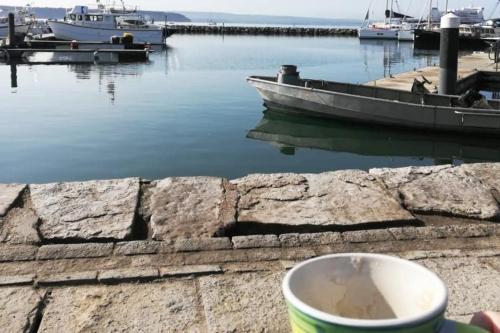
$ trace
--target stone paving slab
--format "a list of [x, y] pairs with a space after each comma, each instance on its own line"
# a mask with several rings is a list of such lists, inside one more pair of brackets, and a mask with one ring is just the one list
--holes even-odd
[[216, 235], [222, 236], [225, 230], [231, 227], [236, 221], [236, 208], [237, 195], [234, 187], [222, 178], [204, 177], [192, 177], [188, 178], [168, 178], [156, 183], [156, 187], [152, 190], [151, 203], [151, 226], [154, 240], [165, 240], [183, 238], [209, 238]]
[[500, 217], [500, 209], [497, 202], [491, 192], [490, 187], [486, 186], [478, 179], [470, 175], [463, 167], [439, 166], [437, 167], [409, 167], [397, 169], [371, 169], [370, 173], [382, 178], [390, 189], [394, 190], [394, 195], [402, 200], [404, 206], [412, 212], [431, 214], [440, 214], [479, 219], [496, 219]]
[[309, 175], [292, 174], [253, 175], [233, 181], [238, 187], [240, 198], [238, 209], [238, 224], [253, 223], [286, 225], [291, 227], [309, 225], [317, 226], [352, 225], [383, 222], [415, 221], [414, 217], [399, 204], [388, 192], [382, 182], [365, 172], [356, 170], [351, 170]]
[[0, 184], [0, 218], [6, 215], [8, 211], [19, 197], [22, 193], [26, 187], [26, 185], [14, 184]]
[[150, 283], [139, 285], [129, 284], [114, 286], [87, 286], [64, 288], [54, 290], [47, 306], [38, 333], [61, 332], [192, 332], [205, 332], [203, 318], [198, 308], [195, 282], [191, 281], [169, 281], [161, 283]]
[[44, 291], [36, 291], [30, 287], [21, 287], [17, 288], [0, 288], [0, 327], [2, 332], [19, 333], [32, 332], [35, 327], [35, 320], [39, 313], [40, 306], [45, 293]]
[[31, 195], [34, 208], [41, 219], [40, 232], [43, 238], [47, 240], [68, 239], [89, 240], [102, 239], [110, 239], [123, 240], [131, 235], [135, 214], [139, 199], [140, 182], [138, 178], [129, 178], [129, 179], [47, 184], [43, 185], [30, 185]]
[[38, 218], [32, 209], [17, 208], [13, 208], [5, 219], [0, 231], [0, 242], [6, 242], [12, 244], [38, 244], [40, 240], [37, 229]]
[[[449, 298], [448, 315], [455, 316], [464, 316], [472, 314], [479, 311], [489, 310], [494, 311], [500, 311], [500, 303], [499, 299], [500, 291], [500, 272], [496, 270], [491, 266], [477, 258], [467, 258], [459, 257], [457, 258], [448, 258], [420, 260], [418, 262], [435, 272], [444, 280], [448, 287], [450, 292]], [[490, 260], [500, 263], [500, 256]]]
[[228, 276], [208, 277], [200, 278], [200, 289], [209, 332], [290, 332], [286, 307], [281, 292], [281, 281], [283, 273], [252, 273]]

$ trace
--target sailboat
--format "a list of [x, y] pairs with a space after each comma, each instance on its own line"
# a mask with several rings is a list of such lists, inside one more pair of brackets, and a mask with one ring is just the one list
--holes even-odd
[[397, 40], [400, 28], [401, 21], [399, 16], [400, 14], [393, 12], [393, 6], [394, 0], [391, 0], [391, 7], [389, 10], [389, 0], [386, 0], [385, 22], [376, 23], [370, 23], [370, 8], [365, 17], [364, 25], [358, 29], [358, 35], [360, 39], [388, 39]]

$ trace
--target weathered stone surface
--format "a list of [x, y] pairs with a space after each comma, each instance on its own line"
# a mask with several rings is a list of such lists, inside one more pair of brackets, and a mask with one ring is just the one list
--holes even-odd
[[41, 291], [36, 291], [29, 287], [24, 287], [20, 288], [0, 288], [0, 326], [2, 332], [17, 333], [31, 332], [34, 328], [35, 320], [41, 305], [43, 294]]
[[311, 175], [285, 174], [259, 175], [253, 175], [234, 181], [237, 185], [240, 196], [238, 211], [238, 224], [247, 222], [298, 226], [311, 225], [352, 225], [379, 222], [389, 222], [414, 220], [414, 216], [402, 208], [398, 201], [393, 198], [381, 183], [374, 177], [362, 171], [352, 170]]
[[0, 184], [0, 217], [5, 216], [9, 210], [22, 193], [26, 187], [26, 185], [14, 184]]
[[450, 293], [448, 311], [449, 315], [457, 316], [466, 315], [485, 310], [500, 311], [500, 303], [497, 296], [500, 295], [500, 274], [490, 266], [476, 258], [447, 258], [445, 259], [434, 259], [418, 261], [422, 264], [437, 273], [447, 283]]
[[13, 285], [24, 285], [31, 284], [33, 283], [36, 276], [35, 274], [27, 274], [29, 275], [24, 275], [4, 276], [0, 276], [0, 286]]
[[38, 333], [59, 332], [199, 332], [205, 331], [197, 305], [196, 288], [193, 281], [182, 281], [135, 285], [103, 286], [86, 286], [58, 289], [53, 291], [52, 297], [46, 309]]
[[159, 274], [159, 270], [156, 268], [148, 267], [137, 268], [129, 268], [109, 270], [105, 271], [99, 272], [98, 277], [99, 282], [109, 283], [120, 282], [125, 282], [131, 280], [149, 280], [153, 279], [158, 278]]
[[397, 169], [374, 169], [369, 172], [380, 177], [384, 180], [388, 187], [395, 190], [406, 208], [414, 212], [430, 214], [441, 214], [483, 219], [492, 219], [500, 216], [500, 209], [489, 188], [476, 178], [470, 176], [463, 168], [447, 166], [439, 167], [412, 167]]
[[344, 232], [342, 235], [342, 237], [345, 241], [353, 243], [374, 242], [389, 241], [395, 240], [392, 235], [388, 230], [382, 229], [377, 230], [363, 230]]
[[467, 173], [480, 180], [484, 185], [490, 189], [495, 191], [500, 192], [500, 163], [483, 163], [481, 164], [463, 164], [460, 168], [464, 169]]
[[43, 260], [58, 259], [81, 258], [95, 258], [104, 257], [112, 255], [113, 251], [113, 243], [86, 243], [82, 244], [63, 244], [47, 245], [41, 246], [38, 252], [38, 259]]
[[196, 276], [200, 275], [217, 274], [223, 273], [221, 267], [217, 265], [194, 265], [190, 266], [185, 266], [173, 267], [175, 266], [167, 267], [160, 267], [160, 277], [174, 277], [194, 275]]
[[93, 283], [97, 282], [97, 271], [86, 271], [84, 272], [73, 272], [54, 274], [50, 274], [52, 275], [38, 277], [37, 282], [38, 285], [59, 285], [57, 286], [68, 284], [72, 284]]
[[153, 192], [151, 200], [151, 224], [154, 240], [164, 240], [182, 238], [206, 238], [223, 235], [224, 231], [235, 223], [237, 194], [233, 186], [222, 178], [202, 177], [192, 177], [188, 178], [168, 178], [158, 182]]
[[129, 237], [131, 233], [138, 200], [140, 186], [138, 177], [119, 180], [109, 180], [67, 183], [59, 183], [30, 186], [32, 199], [34, 208], [41, 219], [40, 231], [44, 239], [79, 239], [83, 240], [102, 239], [112, 239], [121, 240]]
[[0, 262], [17, 261], [27, 261], [36, 259], [36, 255], [38, 247], [34, 246], [26, 245], [11, 245], [13, 246], [5, 245], [0, 245]]
[[0, 234], [0, 242], [6, 242], [12, 244], [38, 244], [40, 240], [37, 229], [38, 218], [34, 212], [30, 209], [13, 208], [5, 219]]
[[232, 238], [232, 240], [235, 249], [261, 248], [267, 248], [280, 247], [281, 245], [277, 236], [275, 235], [252, 235], [250, 236], [236, 236]]
[[200, 289], [209, 332], [290, 332], [286, 307], [281, 292], [281, 285], [282, 273], [252, 273], [229, 276], [221, 276], [200, 278]]
[[131, 241], [127, 242], [122, 242], [115, 244], [115, 248], [114, 251], [115, 255], [125, 255], [127, 256], [132, 255], [153, 254], [158, 252], [160, 247], [160, 243], [153, 241]]
[[211, 251], [232, 249], [232, 244], [230, 239], [226, 237], [220, 237], [218, 238], [207, 238], [203, 239], [191, 238], [182, 238], [175, 240], [174, 246], [175, 252], [184, 252], [207, 251]]

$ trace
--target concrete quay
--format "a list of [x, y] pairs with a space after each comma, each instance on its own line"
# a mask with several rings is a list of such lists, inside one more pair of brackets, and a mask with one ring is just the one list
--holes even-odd
[[347, 28], [324, 28], [290, 27], [248, 27], [230, 26], [220, 25], [214, 26], [182, 25], [171, 26], [171, 28], [175, 30], [177, 34], [200, 34], [233, 35], [260, 35], [271, 36], [275, 35], [282, 36], [337, 36], [356, 37], [358, 34], [357, 29]]
[[[433, 93], [437, 93], [439, 82], [439, 75], [440, 69], [439, 65], [430, 66], [403, 73], [393, 75], [388, 77], [368, 82], [364, 85], [408, 91], [411, 91], [413, 83], [415, 79], [422, 81], [422, 76], [433, 83], [426, 87]], [[497, 67], [495, 63], [489, 59], [488, 53], [478, 52], [460, 57], [458, 63], [458, 76], [457, 89], [460, 94], [478, 81], [477, 73], [484, 72], [497, 72]]]
[[350, 170], [317, 174], [252, 175], [235, 180], [207, 177], [169, 178], [157, 181], [148, 181], [137, 178], [53, 184], [0, 184], [0, 326], [7, 332], [100, 332], [123, 331], [184, 332], [289, 332], [286, 310], [280, 288], [282, 275], [299, 261], [325, 254], [347, 252], [373, 252], [391, 254], [421, 263], [439, 274], [448, 284], [450, 291], [449, 317], [466, 322], [474, 312], [486, 309], [500, 311], [500, 177], [500, 163], [456, 166], [412, 167], [396, 169]]

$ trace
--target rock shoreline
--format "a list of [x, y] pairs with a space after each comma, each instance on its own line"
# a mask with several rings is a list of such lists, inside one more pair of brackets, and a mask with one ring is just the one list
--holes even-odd
[[170, 27], [176, 31], [176, 34], [204, 34], [227, 35], [241, 35], [288, 36], [336, 36], [357, 37], [358, 33], [357, 29], [349, 28], [325, 28], [291, 27], [246, 27], [224, 26], [220, 25], [214, 26], [180, 25], [175, 25], [175, 26]]

